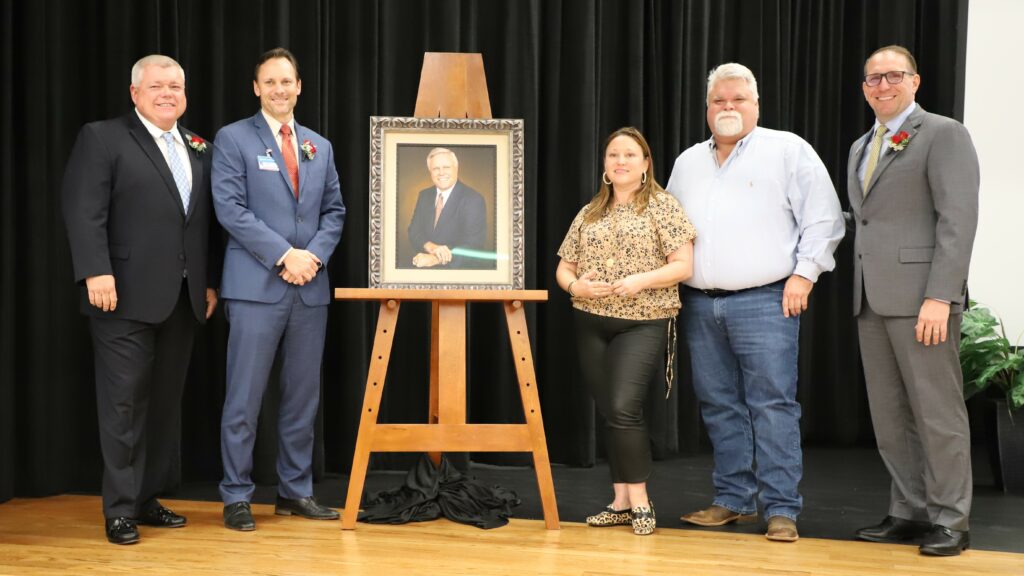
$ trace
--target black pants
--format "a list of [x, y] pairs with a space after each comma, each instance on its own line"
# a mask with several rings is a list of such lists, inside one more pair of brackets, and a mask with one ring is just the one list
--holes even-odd
[[649, 436], [643, 411], [651, 379], [659, 369], [664, 370], [668, 319], [650, 320], [631, 320], [601, 316], [574, 310], [578, 347], [582, 374], [600, 411], [606, 422], [608, 459], [613, 483], [644, 483], [650, 475], [652, 461]]
[[107, 317], [90, 317], [95, 366], [98, 422], [104, 466], [102, 489], [104, 517], [111, 518], [122, 516], [134, 517], [153, 504], [156, 495], [166, 489], [172, 471], [177, 469], [180, 453], [181, 399], [197, 323], [192, 312], [187, 289], [183, 287], [174, 310], [166, 320], [157, 324]]

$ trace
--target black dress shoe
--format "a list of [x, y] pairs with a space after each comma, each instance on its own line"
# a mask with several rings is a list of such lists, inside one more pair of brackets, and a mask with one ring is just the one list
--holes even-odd
[[249, 502], [241, 501], [224, 506], [223, 514], [225, 527], [233, 530], [244, 531], [251, 531], [255, 530], [255, 522], [251, 512], [251, 507]]
[[907, 520], [891, 516], [887, 516], [880, 524], [856, 530], [856, 537], [863, 540], [884, 543], [909, 543], [922, 538], [931, 532], [932, 527], [931, 523]]
[[954, 556], [958, 555], [969, 547], [969, 532], [953, 530], [939, 525], [935, 525], [930, 533], [923, 539], [919, 550], [921, 554], [936, 556]]
[[179, 528], [184, 526], [188, 523], [186, 517], [179, 515], [164, 507], [158, 505], [140, 514], [136, 521], [139, 524], [149, 526], [172, 528]]
[[289, 499], [278, 496], [275, 509], [275, 514], [280, 515], [290, 515], [295, 514], [309, 519], [326, 520], [337, 520], [339, 517], [339, 513], [332, 509], [319, 505], [312, 496], [302, 498], [297, 500]]
[[134, 521], [127, 517], [117, 517], [106, 520], [105, 527], [107, 538], [110, 543], [117, 544], [132, 544], [138, 542], [140, 538], [138, 530]]

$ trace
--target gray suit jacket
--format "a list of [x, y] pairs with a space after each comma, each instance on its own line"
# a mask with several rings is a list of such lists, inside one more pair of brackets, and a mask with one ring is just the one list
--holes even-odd
[[951, 313], [959, 313], [964, 303], [970, 259], [977, 224], [979, 185], [979, 167], [976, 152], [966, 128], [956, 120], [925, 112], [919, 104], [899, 129], [910, 135], [906, 147], [898, 152], [886, 147], [865, 195], [858, 177], [858, 166], [870, 143], [871, 132], [854, 142], [850, 150], [847, 188], [856, 228], [854, 256], [854, 315], [860, 314], [863, 288], [873, 310], [881, 316], [917, 316], [925, 297], [952, 302]]

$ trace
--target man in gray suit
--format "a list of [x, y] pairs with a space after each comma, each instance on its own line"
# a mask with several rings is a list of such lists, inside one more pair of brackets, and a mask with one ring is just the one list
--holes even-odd
[[875, 51], [866, 61], [863, 94], [877, 117], [872, 130], [852, 144], [849, 160], [848, 193], [856, 225], [854, 302], [872, 419], [880, 453], [892, 477], [889, 515], [878, 525], [857, 530], [857, 537], [868, 541], [918, 543], [922, 554], [954, 556], [969, 546], [968, 521], [972, 494], [969, 426], [962, 391], [962, 376], [958, 358], [961, 313], [965, 300], [968, 271], [977, 222], [979, 168], [975, 150], [966, 128], [955, 120], [925, 112], [914, 100], [921, 81], [913, 55], [901, 46], [887, 46]]

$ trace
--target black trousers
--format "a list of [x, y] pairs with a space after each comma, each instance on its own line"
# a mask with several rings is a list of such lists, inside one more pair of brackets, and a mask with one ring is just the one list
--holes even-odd
[[650, 381], [659, 369], [664, 370], [668, 319], [650, 320], [631, 320], [600, 316], [574, 309], [578, 348], [582, 374], [600, 411], [606, 422], [606, 440], [610, 469], [613, 483], [639, 483], [648, 480], [652, 465], [650, 442], [644, 411]]
[[154, 503], [157, 494], [167, 489], [180, 457], [181, 400], [197, 322], [191, 309], [187, 290], [183, 287], [174, 310], [166, 320], [157, 324], [107, 317], [89, 317], [94, 351], [98, 423], [104, 466], [102, 489], [104, 515], [107, 519], [121, 516], [136, 517]]

